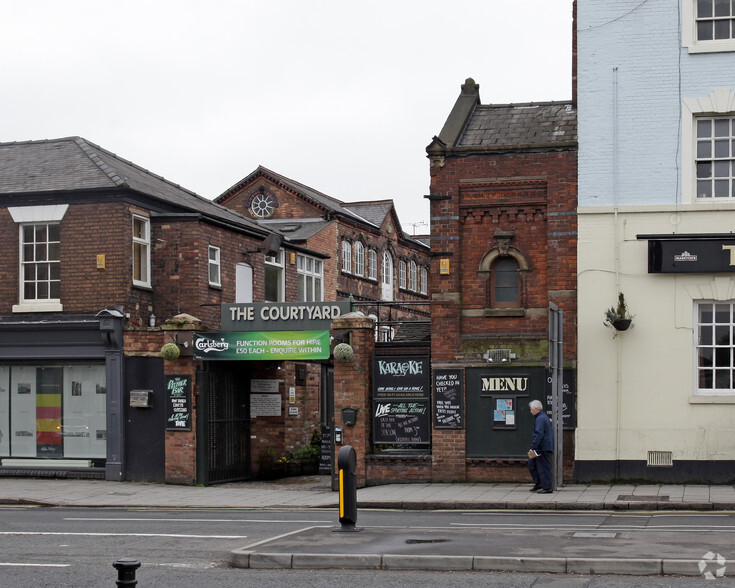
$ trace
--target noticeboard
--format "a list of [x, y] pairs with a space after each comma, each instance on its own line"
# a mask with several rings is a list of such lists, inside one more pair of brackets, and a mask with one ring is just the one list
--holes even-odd
[[435, 369], [433, 376], [433, 396], [434, 428], [461, 429], [464, 425], [463, 407], [464, 403], [463, 392], [463, 370], [457, 369]]
[[187, 375], [170, 375], [166, 377], [166, 388], [167, 410], [166, 430], [191, 431], [191, 378]]

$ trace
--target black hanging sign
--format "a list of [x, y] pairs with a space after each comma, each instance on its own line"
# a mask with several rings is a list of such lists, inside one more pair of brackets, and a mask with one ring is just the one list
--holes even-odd
[[191, 431], [191, 378], [187, 375], [168, 375], [166, 379], [167, 407], [167, 415], [166, 430], [172, 430]]
[[463, 427], [463, 406], [464, 402], [463, 393], [463, 370], [455, 369], [435, 369], [433, 380], [433, 388], [434, 428], [459, 429]]

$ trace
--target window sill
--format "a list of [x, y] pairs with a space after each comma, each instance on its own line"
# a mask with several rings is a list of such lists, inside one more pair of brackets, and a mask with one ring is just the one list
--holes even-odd
[[63, 312], [63, 305], [59, 302], [32, 302], [34, 303], [25, 302], [17, 305], [13, 305], [12, 312], [17, 313], [55, 312]]
[[521, 317], [525, 316], [525, 308], [500, 308], [498, 309], [484, 309], [484, 317]]
[[701, 395], [697, 396], [690, 396], [689, 401], [690, 404], [735, 404], [735, 395]]

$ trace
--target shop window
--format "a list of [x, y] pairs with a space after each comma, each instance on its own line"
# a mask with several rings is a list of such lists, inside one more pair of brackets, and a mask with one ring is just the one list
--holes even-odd
[[106, 408], [106, 372], [104, 364], [92, 365], [53, 366], [15, 365], [0, 367], [0, 431], [5, 432], [0, 437], [0, 457], [22, 459], [86, 459], [105, 458], [107, 449]]

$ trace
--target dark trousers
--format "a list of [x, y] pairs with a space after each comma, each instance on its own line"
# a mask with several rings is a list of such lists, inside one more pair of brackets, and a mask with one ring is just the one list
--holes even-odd
[[540, 451], [538, 457], [528, 460], [528, 465], [534, 484], [537, 485], [546, 490], [552, 490], [552, 478], [550, 460], [551, 460], [552, 452], [548, 452]]

